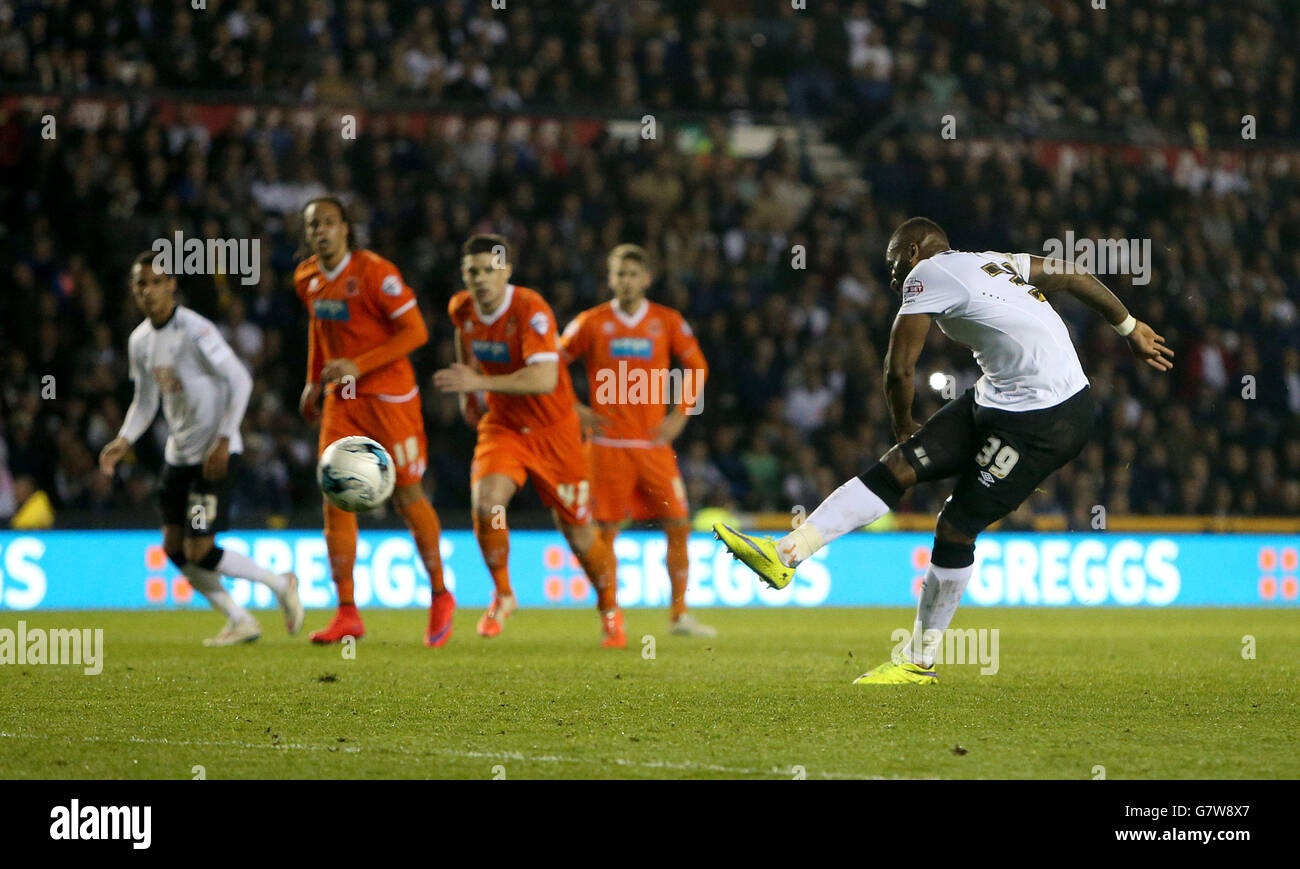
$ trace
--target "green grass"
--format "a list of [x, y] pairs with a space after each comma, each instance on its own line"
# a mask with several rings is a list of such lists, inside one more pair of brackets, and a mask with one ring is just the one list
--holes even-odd
[[[697, 613], [720, 629], [719, 639], [703, 641], [668, 636], [662, 611], [628, 612], [629, 651], [600, 650], [594, 612], [522, 610], [495, 641], [475, 636], [476, 611], [462, 610], [449, 646], [431, 651], [421, 645], [423, 612], [371, 610], [355, 658], [284, 635], [276, 613], [261, 613], [265, 637], [251, 646], [209, 650], [198, 643], [221, 623], [215, 613], [4, 612], [0, 628], [101, 627], [106, 656], [102, 675], [87, 676], [73, 666], [0, 665], [0, 778], [192, 778], [195, 764], [210, 778], [491, 778], [499, 765], [509, 778], [789, 778], [802, 766], [808, 777], [1092, 778], [1098, 764], [1109, 778], [1299, 778], [1300, 754], [1293, 749], [1300, 708], [1300, 618], [1284, 610], [962, 610], [956, 626], [999, 629], [1000, 670], [992, 676], [969, 664], [942, 668], [938, 686], [854, 687], [850, 680], [889, 656], [891, 630], [911, 624], [910, 610], [828, 608], [819, 610], [716, 610]], [[1243, 635], [1256, 637], [1257, 659], [1242, 659]], [[643, 658], [639, 639], [655, 634], [655, 658]], [[309, 613], [308, 629], [323, 625], [326, 613]]]

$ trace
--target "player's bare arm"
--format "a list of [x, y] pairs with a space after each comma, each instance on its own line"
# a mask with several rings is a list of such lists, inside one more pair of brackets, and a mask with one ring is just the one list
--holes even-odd
[[102, 474], [111, 477], [114, 473], [116, 465], [130, 448], [130, 444], [124, 437], [116, 437], [104, 446], [99, 457], [99, 467]]
[[891, 416], [893, 431], [897, 442], [903, 442], [922, 427], [912, 417], [915, 366], [925, 343], [932, 319], [929, 314], [900, 314], [896, 318], [891, 331], [890, 341], [884, 367], [885, 393]]
[[307, 382], [300, 397], [299, 410], [303, 418], [308, 422], [314, 422], [319, 419], [321, 412], [321, 403], [323, 392], [322, 384], [318, 382]]
[[1118, 331], [1131, 328], [1126, 335], [1131, 349], [1135, 356], [1157, 370], [1166, 371], [1172, 369], [1174, 352], [1164, 344], [1164, 338], [1156, 333], [1149, 325], [1139, 320], [1128, 323], [1131, 315], [1121, 300], [1092, 274], [1064, 261], [1031, 256], [1029, 281], [1045, 295], [1063, 292], [1074, 297], [1106, 319]]
[[556, 390], [559, 374], [558, 361], [551, 360], [532, 363], [508, 374], [494, 375], [483, 374], [465, 363], [456, 363], [435, 373], [434, 380], [436, 387], [443, 392], [464, 393], [483, 391], [514, 395], [546, 394]]
[[666, 413], [664, 417], [652, 432], [652, 441], [657, 444], [670, 444], [682, 433], [689, 417], [678, 408], [673, 408]]
[[687, 406], [698, 401], [702, 393], [704, 383], [707, 377], [707, 370], [702, 353], [697, 346], [689, 353], [698, 357], [697, 363], [693, 363], [681, 357], [676, 357], [675, 361], [681, 371], [694, 366], [697, 377], [694, 396], [683, 396], [683, 403], [670, 409], [652, 432], [652, 440], [657, 444], [671, 444], [682, 433], [688, 420]]
[[355, 380], [361, 376], [361, 369], [354, 360], [345, 358], [338, 358], [327, 361], [323, 366], [321, 374], [322, 382], [326, 384], [341, 382], [347, 377], [351, 377]]
[[575, 402], [574, 408], [578, 415], [584, 433], [600, 435], [605, 433], [612, 421], [607, 417], [600, 414], [591, 407], [581, 402]]

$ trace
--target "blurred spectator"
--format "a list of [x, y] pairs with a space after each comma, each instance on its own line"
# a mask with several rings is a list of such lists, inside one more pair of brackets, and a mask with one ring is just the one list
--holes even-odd
[[[797, 13], [781, 2], [754, 21], [728, 3], [520, 4], [501, 15], [487, 5], [238, 0], [192, 15], [185, 4], [15, 4], [0, 19], [0, 82], [70, 95], [101, 86], [121, 95], [92, 126], [62, 115], [56, 140], [42, 139], [40, 115], [11, 100], [0, 104], [0, 271], [8, 283], [0, 298], [0, 471], [0, 509], [17, 509], [20, 477], [67, 516], [154, 518], [147, 502], [161, 458], [160, 425], [143, 437], [113, 483], [99, 478], [94, 455], [119, 426], [132, 389], [125, 370], [125, 340], [140, 318], [124, 288], [132, 256], [170, 234], [262, 239], [261, 284], [181, 276], [181, 298], [220, 326], [256, 379], [236, 508], [247, 523], [276, 516], [317, 523], [320, 503], [312, 478], [316, 433], [295, 415], [306, 365], [305, 319], [290, 282], [300, 238], [298, 210], [307, 197], [334, 190], [350, 202], [361, 241], [396, 262], [418, 294], [432, 340], [413, 355], [425, 396], [432, 487], [453, 524], [467, 505], [471, 433], [427, 376], [453, 356], [444, 311], [458, 284], [458, 243], [475, 230], [502, 231], [518, 246], [514, 281], [540, 289], [563, 323], [604, 298], [604, 252], [617, 241], [641, 242], [662, 262], [651, 296], [687, 312], [713, 368], [704, 408], [676, 445], [693, 506], [775, 510], [815, 503], [891, 445], [879, 371], [897, 301], [883, 271], [884, 244], [893, 225], [919, 211], [941, 220], [957, 248], [1041, 251], [1047, 237], [1152, 238], [1152, 283], [1109, 274], [1103, 280], [1177, 349], [1176, 371], [1166, 378], [1135, 364], [1109, 329], [1081, 306], [1060, 302], [1100, 401], [1093, 449], [1044, 484], [1026, 509], [1088, 526], [1092, 512], [1296, 513], [1300, 487], [1300, 151], [1279, 146], [1268, 158], [1205, 146], [1170, 165], [1159, 151], [1086, 150], [1055, 163], [1025, 134], [1179, 141], [1190, 132], [1240, 136], [1241, 114], [1255, 113], [1262, 137], [1300, 135], [1294, 104], [1300, 5], [1261, 1], [1237, 10], [1178, 1], [1123, 16], [1086, 14], [1078, 4], [840, 2]], [[340, 139], [336, 115], [248, 103], [216, 123], [194, 106], [153, 101], [150, 87], [222, 92], [229, 103], [264, 99], [339, 104], [406, 98], [409, 107], [558, 113], [558, 120], [432, 124], [375, 110], [353, 142]], [[862, 163], [860, 185], [820, 179], [793, 137], [750, 157], [733, 150], [742, 123], [725, 110], [812, 116]], [[915, 118], [943, 106], [994, 131], [994, 148], [863, 128], [863, 116]], [[694, 145], [680, 144], [663, 117], [657, 139], [626, 138], [563, 117], [574, 110], [636, 118], [663, 109], [707, 112]], [[963, 389], [978, 375], [969, 352], [934, 333], [918, 368], [917, 418], [942, 406], [929, 374], [950, 374]], [[949, 488], [933, 483], [908, 493], [903, 509], [936, 513]], [[795, 244], [807, 254], [802, 270], [790, 267]]]

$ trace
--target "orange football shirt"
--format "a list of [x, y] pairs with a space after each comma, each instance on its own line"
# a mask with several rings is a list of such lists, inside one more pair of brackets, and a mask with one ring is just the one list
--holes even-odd
[[[549, 305], [535, 290], [511, 284], [507, 286], [505, 298], [495, 312], [479, 312], [470, 291], [463, 290], [454, 295], [448, 305], [453, 326], [460, 332], [462, 345], [486, 375], [509, 374], [533, 363], [545, 361], [561, 361], [554, 315]], [[576, 398], [567, 368], [560, 363], [556, 388], [547, 394], [511, 395], [488, 391], [484, 423], [502, 425], [517, 430], [546, 427], [576, 416]]]
[[[628, 316], [612, 301], [582, 312], [564, 331], [562, 342], [566, 362], [585, 358], [592, 408], [613, 422], [596, 441], [650, 441], [672, 402], [684, 411], [691, 409], [701, 397], [708, 370], [706, 360], [695, 336], [681, 314], [672, 308], [646, 300], [635, 314]], [[676, 376], [667, 377], [674, 357], [681, 365]]]
[[357, 394], [382, 395], [388, 398], [412, 398], [419, 393], [413, 369], [407, 355], [385, 361], [390, 354], [384, 346], [400, 326], [418, 320], [421, 331], [425, 328], [414, 293], [405, 283], [394, 264], [371, 251], [359, 249], [350, 252], [332, 273], [326, 273], [315, 254], [299, 264], [294, 273], [295, 291], [310, 313], [307, 381], [319, 382], [324, 361], [346, 357], [357, 363], [362, 372], [356, 385]]

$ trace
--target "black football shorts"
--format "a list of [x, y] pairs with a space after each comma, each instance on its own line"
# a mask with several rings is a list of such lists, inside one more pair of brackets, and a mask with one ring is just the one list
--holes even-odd
[[919, 483], [958, 476], [953, 492], [941, 515], [956, 528], [974, 535], [1015, 510], [1049, 475], [1075, 457], [1086, 444], [1094, 425], [1094, 402], [1088, 386], [1060, 404], [1046, 409], [1016, 412], [976, 405], [973, 388], [947, 403], [902, 445], [903, 453], [916, 472]]
[[236, 470], [239, 455], [231, 455], [226, 474], [221, 480], [210, 481], [204, 478], [201, 465], [164, 465], [158, 496], [164, 525], [182, 525], [185, 537], [201, 537], [218, 533], [228, 528], [228, 494], [230, 482]]

